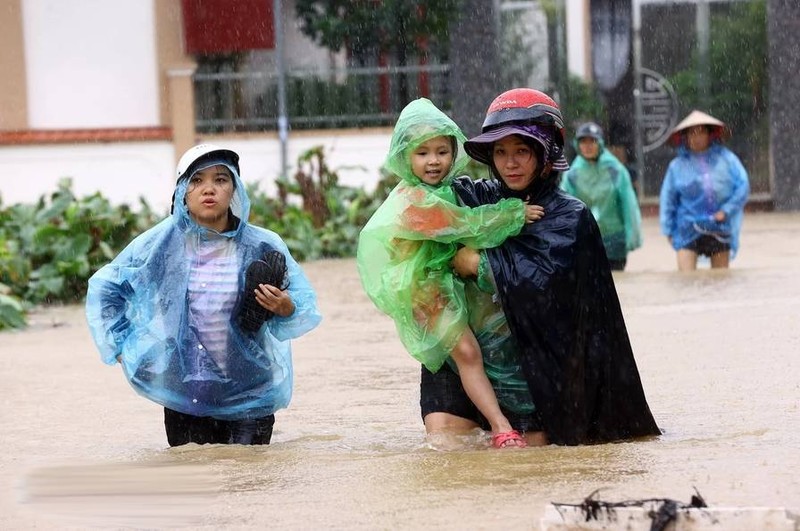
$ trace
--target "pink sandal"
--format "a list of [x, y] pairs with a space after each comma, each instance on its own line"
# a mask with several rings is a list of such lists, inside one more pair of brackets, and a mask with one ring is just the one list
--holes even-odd
[[[511, 430], [511, 431], [494, 434], [491, 438], [493, 447], [501, 449], [504, 448], [523, 448], [527, 446], [527, 443], [517, 430]], [[506, 444], [514, 440], [516, 444], [512, 446], [506, 446]]]

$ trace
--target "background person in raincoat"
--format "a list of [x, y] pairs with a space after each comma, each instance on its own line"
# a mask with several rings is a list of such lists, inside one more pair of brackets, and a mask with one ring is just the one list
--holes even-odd
[[[170, 445], [213, 443], [269, 444], [276, 410], [286, 407], [291, 397], [293, 372], [289, 340], [312, 330], [320, 321], [315, 292], [281, 238], [275, 233], [248, 223], [250, 203], [239, 175], [238, 154], [206, 143], [188, 149], [179, 162], [171, 215], [132, 241], [113, 261], [96, 272], [89, 281], [86, 304], [87, 323], [105, 364], [121, 363], [125, 375], [137, 393], [164, 406], [166, 434]], [[260, 283], [251, 264], [268, 267], [261, 259], [278, 251], [287, 263], [279, 272], [289, 287]], [[253, 323], [253, 307], [263, 308], [260, 320]], [[254, 286], [246, 289], [246, 277]]]
[[561, 184], [562, 189], [581, 200], [589, 207], [599, 226], [607, 256], [612, 270], [624, 270], [628, 253], [642, 246], [641, 215], [637, 199], [628, 170], [615, 156], [606, 149], [600, 126], [592, 122], [587, 122], [578, 127], [574, 142], [578, 154], [571, 164], [570, 169], [564, 174]]
[[378, 308], [394, 319], [401, 341], [411, 355], [431, 371], [438, 371], [450, 356], [454, 360], [467, 393], [489, 422], [494, 447], [523, 446], [525, 442], [512, 427], [500, 408], [495, 394], [484, 370], [480, 349], [469, 326], [463, 283], [453, 275], [449, 264], [459, 244], [480, 248], [494, 246], [521, 229], [523, 225], [541, 217], [542, 208], [526, 205], [519, 199], [511, 199], [480, 209], [463, 208], [457, 205], [455, 195], [450, 185], [454, 176], [460, 174], [469, 160], [463, 150], [464, 135], [453, 121], [426, 99], [422, 98], [410, 103], [403, 109], [395, 126], [385, 168], [402, 179], [361, 231], [357, 254], [358, 269], [366, 292]]
[[677, 264], [680, 271], [696, 270], [698, 255], [709, 256], [712, 268], [727, 268], [731, 258], [735, 257], [739, 246], [739, 237], [745, 204], [749, 193], [749, 181], [747, 172], [737, 156], [721, 144], [729, 133], [724, 123], [708, 114], [695, 110], [676, 126], [669, 141], [678, 148], [678, 154], [669, 164], [660, 193], [660, 224], [662, 233], [667, 236], [672, 246], [677, 252]]
[[[569, 445], [606, 442], [661, 434], [647, 404], [597, 223], [585, 204], [559, 189], [560, 172], [569, 168], [563, 154], [564, 128], [559, 106], [549, 96], [537, 90], [522, 88], [501, 93], [490, 105], [480, 135], [464, 143], [469, 156], [489, 166], [495, 179], [484, 180], [456, 179], [452, 184], [461, 202], [473, 208], [517, 197], [543, 206], [545, 215], [535, 223], [525, 225], [519, 235], [506, 239], [500, 246], [479, 251], [466, 247], [459, 249], [453, 263], [455, 269], [463, 278], [474, 278], [483, 291], [492, 290], [503, 310], [540, 423], [528, 440]], [[421, 408], [427, 432], [460, 431], [479, 425], [479, 419], [464, 414], [464, 396], [453, 373], [422, 371]]]

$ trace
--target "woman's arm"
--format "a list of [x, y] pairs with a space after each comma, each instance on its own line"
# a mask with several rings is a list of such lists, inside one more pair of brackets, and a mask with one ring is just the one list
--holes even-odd
[[461, 247], [456, 253], [451, 263], [453, 269], [458, 276], [464, 278], [468, 278], [477, 277], [479, 269], [480, 257], [480, 253], [474, 249], [466, 247]]
[[721, 205], [719, 210], [724, 213], [725, 218], [730, 217], [733, 213], [743, 209], [749, 194], [749, 178], [746, 170], [737, 156], [731, 151], [726, 149], [723, 153], [729, 169], [731, 183], [732, 187], [732, 192], [725, 202]]
[[678, 192], [674, 184], [675, 174], [674, 160], [669, 166], [661, 187], [659, 203], [659, 212], [661, 232], [669, 238], [671, 238], [675, 230], [675, 219], [678, 197]]
[[120, 278], [119, 267], [118, 263], [113, 262], [98, 270], [89, 280], [85, 308], [87, 320], [92, 337], [100, 353], [101, 359], [104, 363], [112, 365], [118, 362], [122, 352], [122, 346], [127, 335], [130, 323], [126, 314], [129, 300], [133, 294], [133, 290], [128, 281]]
[[316, 327], [320, 322], [322, 318], [318, 309], [316, 293], [304, 272], [300, 266], [291, 255], [287, 246], [276, 234], [272, 233], [271, 244], [286, 256], [288, 287], [282, 295], [285, 306], [285, 315], [278, 313], [267, 322], [271, 332], [278, 340], [286, 340], [298, 337]]

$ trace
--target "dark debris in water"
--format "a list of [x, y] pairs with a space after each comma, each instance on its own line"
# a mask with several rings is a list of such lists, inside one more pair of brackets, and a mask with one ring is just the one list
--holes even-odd
[[666, 498], [651, 498], [636, 500], [626, 500], [618, 502], [611, 502], [599, 500], [597, 496], [599, 489], [594, 491], [579, 504], [574, 504], [551, 502], [555, 507], [568, 507], [577, 508], [585, 515], [585, 521], [598, 520], [604, 515], [613, 514], [617, 508], [641, 507], [650, 506], [648, 513], [652, 523], [649, 531], [664, 531], [670, 523], [676, 521], [680, 510], [696, 508], [707, 508], [708, 506], [703, 497], [695, 487], [695, 494], [692, 495], [688, 504]]

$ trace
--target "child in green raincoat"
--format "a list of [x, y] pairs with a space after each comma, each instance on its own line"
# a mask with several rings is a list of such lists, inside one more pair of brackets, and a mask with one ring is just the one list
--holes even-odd
[[361, 231], [357, 254], [358, 270], [366, 292], [376, 306], [394, 320], [401, 340], [407, 350], [430, 371], [435, 372], [450, 358], [454, 361], [466, 392], [491, 426], [493, 447], [525, 446], [525, 442], [501, 411], [494, 391], [485, 372], [480, 348], [469, 325], [463, 283], [452, 272], [450, 263], [459, 244], [475, 248], [496, 247], [508, 237], [518, 234], [525, 223], [530, 223], [542, 217], [544, 209], [515, 198], [505, 199], [495, 204], [472, 208], [458, 206], [451, 180], [462, 172], [469, 160], [463, 148], [465, 136], [454, 122], [424, 97], [407, 104], [401, 113], [395, 127], [385, 168], [402, 179]]

